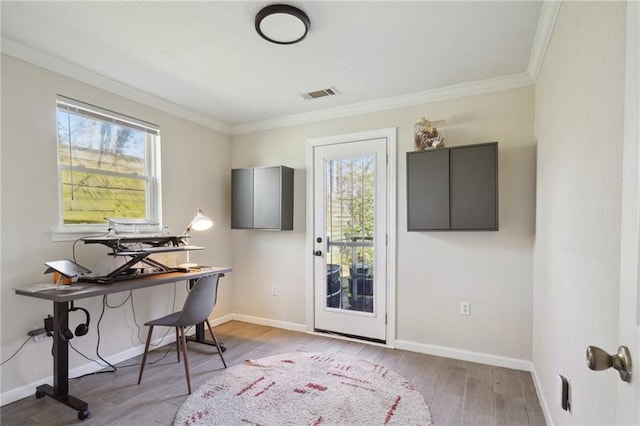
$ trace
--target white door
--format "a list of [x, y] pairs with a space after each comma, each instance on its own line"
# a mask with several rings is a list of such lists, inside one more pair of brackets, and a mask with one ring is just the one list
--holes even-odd
[[629, 347], [632, 361], [632, 374], [630, 382], [619, 382], [617, 396], [617, 424], [640, 425], [640, 249], [640, 41], [640, 5], [636, 2], [627, 2], [627, 52], [625, 102], [625, 135], [623, 159], [623, 194], [621, 235], [622, 239], [621, 254], [619, 344]]
[[338, 138], [334, 137], [309, 141], [312, 159], [313, 216], [312, 235], [313, 293], [314, 329], [383, 342], [387, 340], [387, 312], [390, 275], [388, 238], [390, 221], [389, 214], [390, 206], [395, 206], [395, 202], [390, 202], [388, 162], [389, 137], [375, 137], [375, 131]]

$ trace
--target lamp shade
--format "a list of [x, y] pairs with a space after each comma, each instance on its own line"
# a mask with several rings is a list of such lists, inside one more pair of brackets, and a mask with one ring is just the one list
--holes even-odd
[[197, 213], [186, 229], [186, 233], [193, 229], [197, 231], [207, 230], [213, 226], [213, 221], [202, 213], [201, 209], [198, 209]]

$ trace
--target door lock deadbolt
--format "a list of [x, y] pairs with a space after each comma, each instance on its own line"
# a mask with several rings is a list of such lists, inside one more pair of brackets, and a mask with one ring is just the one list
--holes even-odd
[[320, 250], [316, 250], [315, 252], [314, 250], [314, 255], [319, 257], [322, 256], [322, 251]]

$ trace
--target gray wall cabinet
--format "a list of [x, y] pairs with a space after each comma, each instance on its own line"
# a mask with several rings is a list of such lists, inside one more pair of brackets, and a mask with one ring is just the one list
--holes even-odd
[[498, 142], [492, 142], [483, 144], [455, 147], [436, 150], [407, 152], [407, 231], [446, 230], [498, 230]]
[[293, 230], [293, 169], [283, 166], [269, 167], [232, 169], [232, 206], [231, 229], [259, 229], [282, 230]]

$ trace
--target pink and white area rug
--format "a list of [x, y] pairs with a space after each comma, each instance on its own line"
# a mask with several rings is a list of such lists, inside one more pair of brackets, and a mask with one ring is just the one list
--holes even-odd
[[217, 374], [189, 397], [178, 411], [174, 424], [182, 426], [203, 425], [366, 425], [431, 425], [431, 416], [423, 397], [407, 380], [377, 363], [337, 354], [296, 352], [254, 360], [248, 360]]

